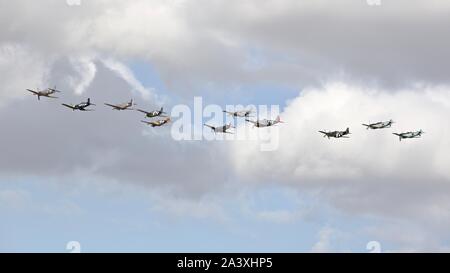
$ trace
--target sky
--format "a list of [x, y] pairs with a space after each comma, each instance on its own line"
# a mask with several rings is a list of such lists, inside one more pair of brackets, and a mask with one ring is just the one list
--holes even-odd
[[[81, 252], [369, 252], [374, 241], [385, 252], [447, 252], [450, 248], [450, 168], [450, 127], [447, 119], [450, 115], [449, 45], [450, 2], [437, 0], [368, 1], [364, 0], [316, 1], [280, 0], [134, 0], [44, 0], [37, 2], [0, 0], [0, 252], [70, 252], [69, 242], [78, 242]], [[213, 110], [237, 105], [258, 107], [260, 118], [274, 118], [279, 114], [285, 123], [273, 128], [253, 128], [242, 120], [210, 115]], [[140, 122], [146, 117], [136, 111], [111, 111], [104, 103], [122, 103], [133, 98], [139, 108], [153, 111], [162, 107], [175, 118], [168, 126], [153, 129]], [[202, 127], [203, 122], [220, 125], [232, 121], [238, 136], [216, 137]], [[55, 87], [62, 91], [57, 99], [37, 99], [25, 89]], [[78, 103], [89, 98], [96, 104], [94, 112], [80, 113], [65, 109], [60, 103]], [[327, 139], [320, 136], [318, 130], [343, 130], [350, 127], [350, 139]], [[200, 136], [200, 140], [175, 138], [177, 126], [184, 120], [193, 129], [192, 138]], [[368, 131], [361, 123], [395, 120], [391, 129]], [[422, 138], [399, 141], [392, 133], [421, 130], [425, 132]], [[267, 137], [271, 138], [270, 149], [263, 149]], [[187, 115], [177, 115], [180, 109], [188, 110]], [[196, 108], [197, 99], [202, 99], [202, 108]]]

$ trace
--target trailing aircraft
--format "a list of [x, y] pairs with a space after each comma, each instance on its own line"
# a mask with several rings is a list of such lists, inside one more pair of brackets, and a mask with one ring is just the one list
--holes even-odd
[[399, 137], [399, 141], [401, 141], [403, 139], [420, 138], [422, 134], [424, 134], [425, 133], [421, 130], [413, 132], [396, 133], [392, 133], [395, 135]]

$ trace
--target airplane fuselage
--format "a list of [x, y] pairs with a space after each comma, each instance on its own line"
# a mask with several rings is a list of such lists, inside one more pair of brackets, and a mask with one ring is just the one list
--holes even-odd
[[409, 139], [416, 138], [420, 138], [421, 136], [424, 132], [421, 130], [413, 132], [397, 133], [392, 133], [395, 135], [399, 137], [399, 141], [401, 141], [403, 139]]
[[367, 129], [374, 129], [374, 130], [378, 129], [391, 128], [393, 122], [392, 121], [389, 121], [385, 122], [379, 122], [367, 125], [364, 126], [367, 126]]
[[258, 128], [262, 127], [269, 127], [274, 125], [278, 123], [277, 121], [273, 120], [267, 120], [263, 119], [265, 120], [259, 120], [254, 123], [256, 128], [257, 126]]

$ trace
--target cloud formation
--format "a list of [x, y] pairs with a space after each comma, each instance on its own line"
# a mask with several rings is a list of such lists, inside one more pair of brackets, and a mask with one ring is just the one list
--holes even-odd
[[[0, 54], [0, 122], [2, 129], [0, 176], [68, 177], [77, 176], [143, 185], [150, 189], [165, 188], [173, 195], [194, 199], [222, 189], [237, 182], [255, 187], [266, 183], [287, 186], [299, 191], [317, 192], [329, 204], [348, 213], [413, 222], [422, 237], [445, 236], [443, 231], [450, 226], [448, 214], [450, 203], [448, 197], [450, 173], [448, 169], [450, 129], [445, 118], [450, 115], [449, 46], [450, 4], [442, 1], [383, 1], [380, 7], [369, 6], [365, 1], [317, 1], [275, 0], [263, 1], [213, 0], [185, 1], [181, 0], [83, 1], [81, 6], [70, 6], [64, 1], [0, 1]], [[260, 153], [258, 143], [241, 141], [221, 143], [172, 141], [167, 131], [144, 128], [139, 122], [139, 113], [117, 113], [99, 107], [95, 113], [73, 113], [61, 107], [60, 102], [77, 103], [91, 95], [95, 103], [128, 101], [133, 96], [148, 108], [159, 107], [168, 96], [189, 98], [198, 93], [212, 98], [225, 96], [229, 87], [273, 84], [299, 90], [299, 96], [290, 100], [282, 115], [287, 124], [280, 126], [280, 147], [276, 152]], [[151, 63], [170, 92], [166, 95], [141, 82], [127, 65], [136, 61]], [[25, 92], [25, 88], [43, 88], [54, 85], [65, 91], [61, 101], [44, 100], [39, 104]], [[327, 140], [320, 137], [318, 130], [341, 130], [349, 126], [353, 134], [350, 140]], [[298, 216], [284, 211], [269, 210], [258, 213], [260, 218], [287, 223]], [[391, 132], [425, 129], [424, 139], [399, 142]], [[392, 119], [397, 122], [391, 130], [367, 131], [360, 123]], [[190, 208], [200, 214], [213, 214], [221, 209], [206, 210], [202, 203]], [[177, 205], [161, 202], [160, 209], [176, 211]], [[418, 248], [426, 244], [421, 241], [412, 243]], [[421, 222], [429, 222], [431, 227], [424, 227]], [[3, 193], [2, 199], [12, 195]], [[322, 242], [316, 249], [324, 249]], [[281, 96], [274, 92], [268, 96]]]

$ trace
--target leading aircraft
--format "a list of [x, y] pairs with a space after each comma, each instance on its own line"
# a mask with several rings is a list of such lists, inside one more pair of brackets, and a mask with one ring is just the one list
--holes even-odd
[[392, 133], [395, 135], [399, 137], [399, 141], [403, 140], [401, 139], [419, 138], [420, 138], [422, 134], [424, 134], [425, 133], [421, 130], [413, 132], [396, 133]]
[[112, 107], [112, 110], [120, 110], [118, 111], [125, 110], [134, 110], [131, 107], [135, 105], [137, 105], [133, 103], [133, 99], [129, 100], [131, 101], [125, 103], [119, 104], [116, 105], [112, 104], [105, 103], [106, 106], [108, 106]]
[[140, 122], [144, 123], [148, 125], [151, 125], [153, 127], [160, 127], [170, 122], [171, 120], [171, 118], [170, 117], [166, 117], [166, 118], [155, 121], [142, 121]]
[[231, 124], [231, 123], [221, 126], [217, 127], [216, 127], [206, 124], [203, 125], [209, 128], [216, 134], [217, 133], [229, 134], [233, 134], [232, 132], [228, 132], [228, 129], [233, 128], [234, 128]]
[[266, 119], [253, 121], [253, 120], [246, 119], [246, 121], [254, 124], [254, 127], [259, 127], [257, 128], [264, 127], [270, 127], [276, 125], [280, 123], [285, 123], [281, 120], [280, 116], [276, 116], [278, 117], [274, 120], [268, 120]]
[[324, 137], [328, 137], [329, 140], [331, 137], [336, 138], [349, 138], [348, 135], [351, 134], [349, 128], [348, 128], [344, 131], [331, 131], [333, 132], [318, 131], [323, 134], [324, 134]]
[[28, 91], [32, 93], [32, 94], [37, 96], [38, 100], [40, 100], [40, 97], [55, 98], [55, 99], [59, 97], [51, 96], [56, 93], [60, 93], [62, 91], [57, 90], [55, 85], [55, 88], [48, 88], [45, 90], [38, 90], [25, 89]]
[[373, 123], [369, 124], [363, 124], [361, 125], [368, 127], [365, 129], [378, 129], [391, 128], [391, 127], [394, 122], [393, 120], [389, 120], [389, 121]]
[[150, 112], [145, 111], [140, 109], [136, 109], [136, 110], [145, 114], [147, 118], [162, 117], [167, 117], [163, 115], [166, 114], [168, 114], [163, 111], [163, 107], [160, 108], [162, 109]]
[[231, 116], [236, 117], [250, 117], [250, 116], [253, 112], [252, 110], [248, 110], [236, 111], [232, 112], [224, 110], [223, 112]]
[[91, 103], [90, 98], [89, 99], [88, 97], [87, 102], [82, 102], [78, 104], [75, 105], [63, 104], [62, 105], [71, 109], [74, 111], [76, 110], [83, 111], [93, 111], [95, 110], [87, 109], [86, 108], [92, 105], [93, 106], [95, 106], [95, 104]]

